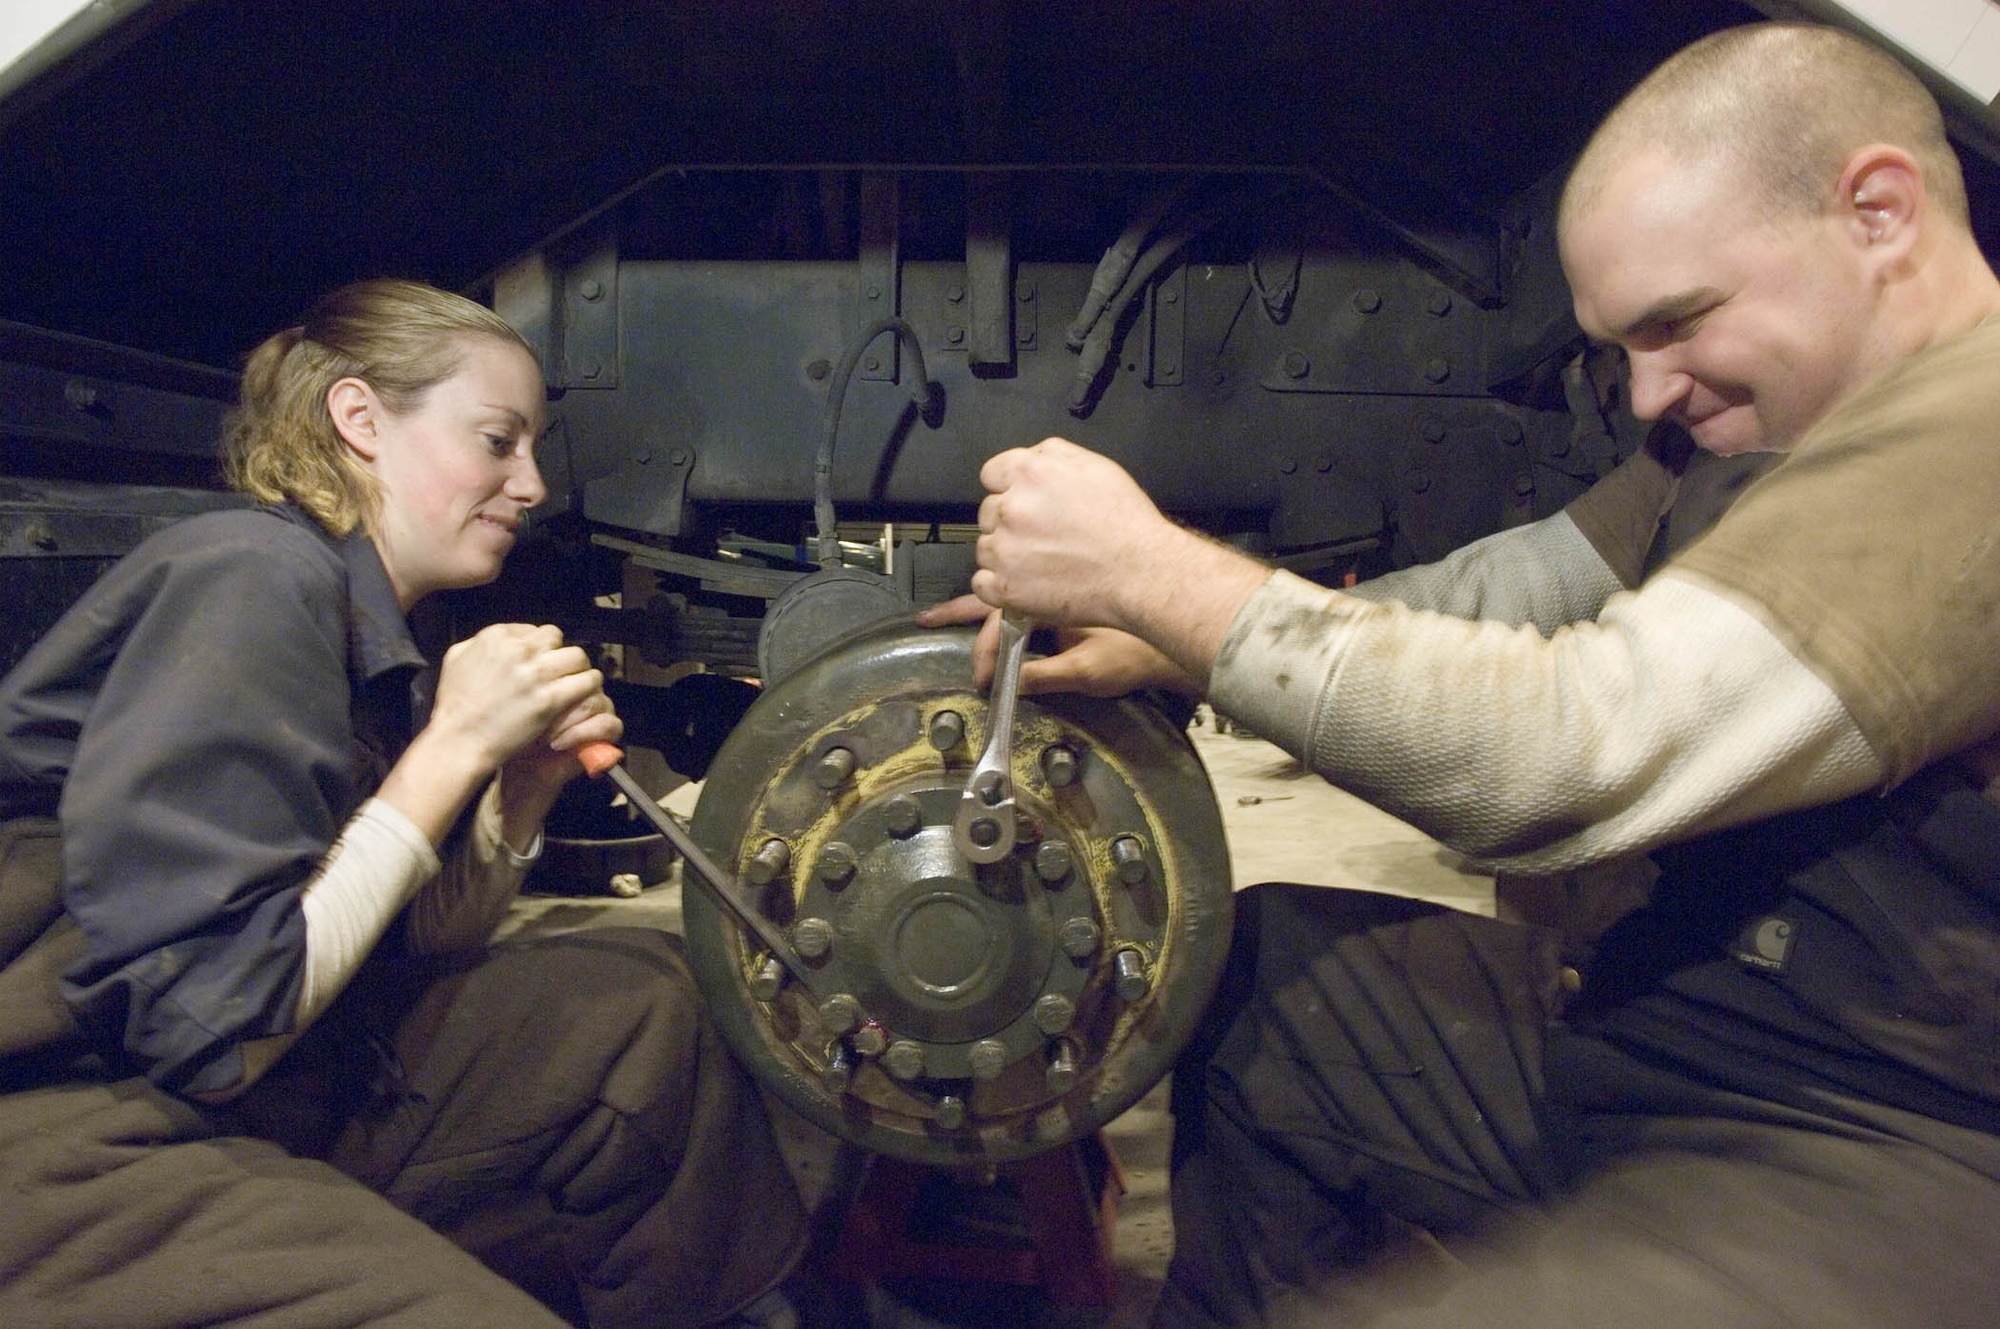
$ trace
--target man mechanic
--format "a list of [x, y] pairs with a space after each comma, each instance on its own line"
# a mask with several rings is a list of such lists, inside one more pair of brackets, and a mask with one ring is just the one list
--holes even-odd
[[[1978, 755], [2000, 726], [2000, 286], [1971, 233], [1959, 168], [1932, 97], [1894, 58], [1833, 29], [1767, 23], [1713, 34], [1670, 59], [1617, 107], [1580, 157], [1559, 207], [1559, 247], [1582, 329], [1624, 353], [1634, 413], [1673, 426], [1562, 513], [1344, 593], [1269, 568], [1167, 521], [1116, 464], [1058, 438], [993, 457], [984, 468], [977, 599], [1068, 629], [1069, 648], [1024, 670], [1023, 689], [1111, 692], [1174, 682], [1301, 756], [1313, 770], [1498, 868], [1551, 873], [1648, 854], [1659, 871], [1647, 901], [1594, 939], [1499, 922], [1385, 896], [1278, 884], [1244, 891], [1223, 989], [1176, 1073], [1173, 1207], [1177, 1246], [1157, 1325], [1990, 1326], [2000, 1298], [2000, 826]], [[1700, 538], [1646, 571], [1691, 439], [1708, 453], [1784, 452]]]

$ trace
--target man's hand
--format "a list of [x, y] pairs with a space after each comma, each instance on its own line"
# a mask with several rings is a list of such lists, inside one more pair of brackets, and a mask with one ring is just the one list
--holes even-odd
[[[1060, 628], [1112, 628], [1137, 639], [1178, 668], [1183, 691], [1203, 692], [1215, 656], [1238, 610], [1269, 574], [1269, 568], [1168, 520], [1117, 463], [1060, 438], [1048, 438], [1031, 448], [1007, 450], [987, 460], [980, 477], [990, 492], [979, 508], [978, 564], [971, 588], [981, 601]], [[1127, 646], [1108, 638], [1079, 660], [1100, 683], [1118, 669], [1159, 683], [1154, 667]]]
[[[1110, 628], [1057, 629], [1057, 654], [1024, 662], [1021, 675], [1021, 694], [1070, 693], [1111, 699], [1144, 689], [1160, 688], [1200, 698], [1201, 684], [1173, 661], [1135, 636]], [[985, 626], [974, 643], [974, 684], [984, 688], [992, 678], [998, 651], [998, 612], [975, 595], [968, 595], [921, 610], [916, 621], [927, 627], [985, 621]]]
[[1048, 438], [1033, 447], [1002, 452], [987, 461], [979, 477], [990, 492], [979, 507], [978, 571], [972, 579], [972, 591], [989, 604], [1014, 609], [1038, 622], [1064, 626], [1100, 625], [1127, 628], [1125, 602], [1135, 582], [1183, 532], [1166, 519], [1126, 471], [1110, 460], [1060, 438]]

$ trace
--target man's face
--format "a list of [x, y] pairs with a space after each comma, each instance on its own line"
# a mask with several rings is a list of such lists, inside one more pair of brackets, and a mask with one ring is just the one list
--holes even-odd
[[1839, 399], [1880, 366], [1870, 294], [1858, 248], [1840, 215], [1766, 217], [1738, 171], [1673, 163], [1662, 155], [1646, 154], [1617, 167], [1599, 198], [1571, 222], [1562, 239], [1562, 256], [1579, 323], [1589, 336], [1622, 347], [1629, 363], [1631, 408], [1641, 419], [1669, 418], [1685, 427], [1702, 448], [1718, 454], [1787, 450]]

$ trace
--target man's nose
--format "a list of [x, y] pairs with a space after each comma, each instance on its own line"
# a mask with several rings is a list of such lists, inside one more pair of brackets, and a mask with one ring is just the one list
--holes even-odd
[[1654, 421], [1667, 414], [1688, 395], [1693, 383], [1688, 375], [1668, 362], [1663, 354], [1655, 352], [1627, 352], [1628, 387], [1632, 413], [1641, 420]]

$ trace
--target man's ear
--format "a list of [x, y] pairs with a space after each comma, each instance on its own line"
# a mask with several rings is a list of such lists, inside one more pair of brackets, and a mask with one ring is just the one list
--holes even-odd
[[378, 425], [384, 414], [383, 405], [372, 389], [363, 379], [345, 376], [327, 390], [326, 403], [334, 428], [350, 449], [365, 461], [375, 461], [379, 450]]
[[1887, 144], [1870, 144], [1850, 155], [1839, 184], [1835, 204], [1854, 242], [1891, 261], [1900, 261], [1913, 250], [1928, 216], [1926, 192], [1921, 168], [1906, 150]]

